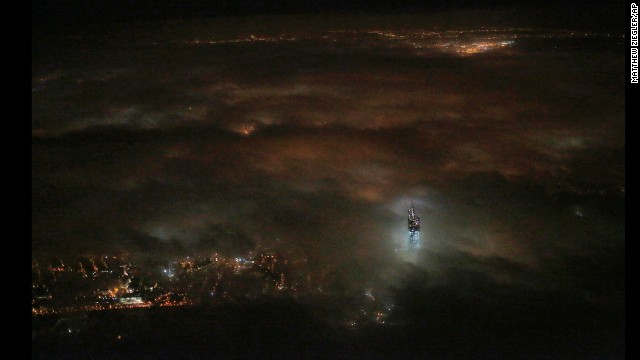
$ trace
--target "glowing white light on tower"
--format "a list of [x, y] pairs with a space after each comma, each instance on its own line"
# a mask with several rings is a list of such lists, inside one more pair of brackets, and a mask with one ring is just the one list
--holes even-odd
[[414, 207], [412, 203], [411, 209], [409, 211], [408, 223], [409, 237], [409, 248], [420, 248], [420, 219], [415, 213]]

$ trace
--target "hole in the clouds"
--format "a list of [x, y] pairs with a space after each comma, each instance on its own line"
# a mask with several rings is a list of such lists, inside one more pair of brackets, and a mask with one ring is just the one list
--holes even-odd
[[257, 130], [257, 125], [253, 124], [236, 124], [231, 127], [231, 130], [243, 136], [250, 136], [254, 134]]

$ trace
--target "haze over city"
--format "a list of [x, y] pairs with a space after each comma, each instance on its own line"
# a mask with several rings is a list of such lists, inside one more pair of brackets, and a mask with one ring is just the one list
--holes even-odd
[[[625, 149], [624, 34], [607, 22], [551, 24], [508, 7], [395, 13], [279, 14], [145, 19], [74, 24], [48, 23], [34, 27], [32, 46], [32, 190], [33, 358], [67, 358], [79, 355], [105, 359], [112, 351], [147, 358], [497, 358], [624, 358]], [[409, 236], [419, 228], [419, 243]]]

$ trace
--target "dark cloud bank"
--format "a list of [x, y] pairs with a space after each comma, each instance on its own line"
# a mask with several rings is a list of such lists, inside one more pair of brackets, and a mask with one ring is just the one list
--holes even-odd
[[[395, 300], [395, 327], [344, 336], [329, 331], [304, 304], [255, 304], [208, 313], [217, 330], [186, 337], [182, 323], [166, 333], [185, 340], [184, 346], [144, 354], [151, 346], [130, 345], [135, 354], [161, 358], [189, 349], [228, 358], [268, 354], [310, 358], [624, 358], [624, 60], [621, 34], [501, 28], [486, 32], [448, 32], [421, 17], [374, 21], [362, 19], [349, 26], [296, 30], [274, 19], [170, 22], [157, 31], [144, 27], [34, 39], [32, 145], [32, 246], [34, 254], [119, 253], [160, 256], [218, 251], [236, 255], [256, 246], [292, 249], [308, 257], [313, 268], [342, 268], [354, 286], [371, 285]], [[406, 209], [412, 199], [423, 222], [424, 248], [409, 262], [395, 251], [406, 239]], [[253, 339], [253, 348], [234, 347], [234, 336]], [[206, 321], [183, 313], [181, 319], [206, 329]], [[273, 327], [284, 336], [273, 339], [258, 330]], [[461, 52], [476, 43], [493, 42], [474, 53]], [[212, 348], [189, 347], [189, 341], [213, 342]], [[244, 319], [266, 323], [249, 327]], [[143, 320], [147, 325], [162, 321], [155, 318]], [[148, 341], [160, 347], [162, 337]]]

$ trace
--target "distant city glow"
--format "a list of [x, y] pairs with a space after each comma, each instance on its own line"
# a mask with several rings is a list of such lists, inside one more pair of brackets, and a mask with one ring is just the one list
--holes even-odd
[[241, 125], [234, 126], [233, 125], [232, 130], [244, 136], [249, 136], [253, 134], [256, 130], [256, 126], [255, 125], [245, 124], [239, 124]]

